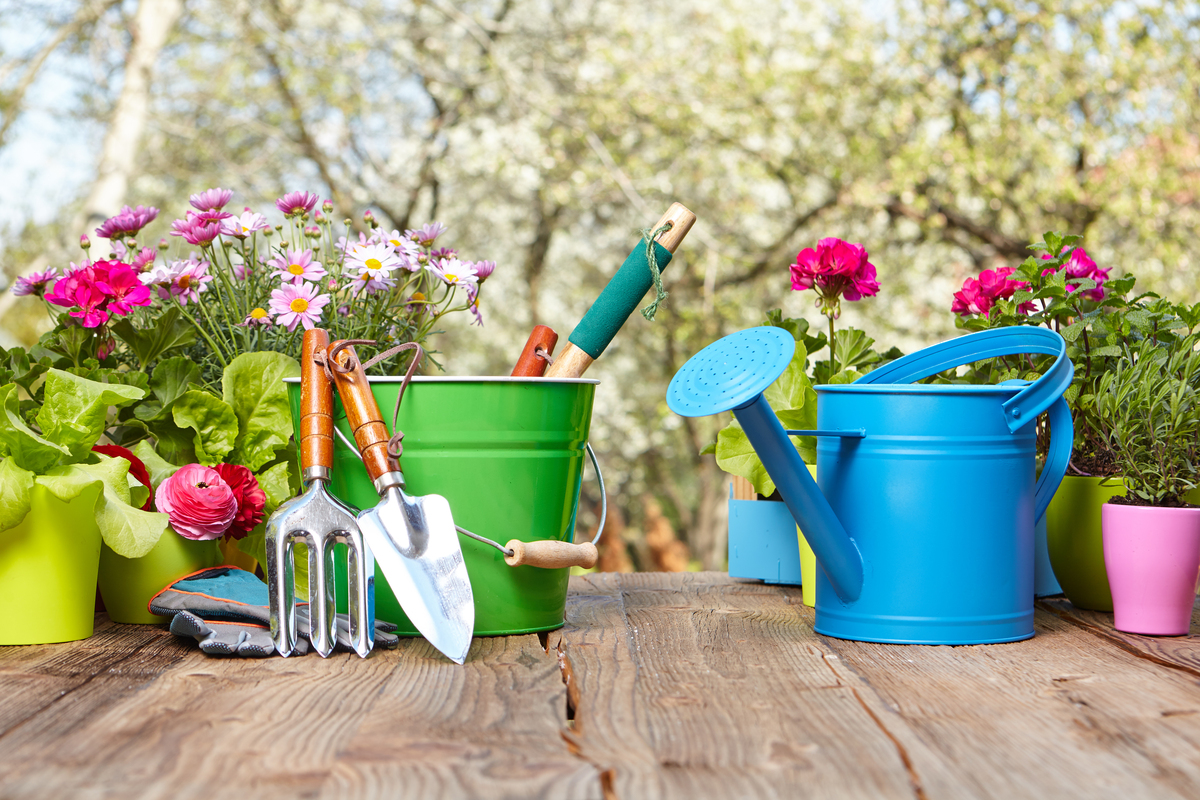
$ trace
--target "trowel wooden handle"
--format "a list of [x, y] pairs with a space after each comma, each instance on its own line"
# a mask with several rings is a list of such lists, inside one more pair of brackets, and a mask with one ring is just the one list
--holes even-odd
[[590, 542], [578, 544], [553, 540], [526, 542], [514, 539], [506, 543], [506, 549], [513, 551], [513, 556], [505, 556], [505, 562], [510, 566], [526, 565], [549, 569], [577, 566], [590, 569], [595, 566], [598, 560], [598, 552], [596, 546]]
[[[353, 433], [354, 438], [368, 473], [373, 480], [394, 469], [387, 453], [387, 443], [390, 437], [364, 371], [353, 347], [345, 347], [337, 352], [333, 359], [341, 366], [352, 365], [352, 369], [346, 374], [333, 369], [335, 383]], [[340, 344], [340, 340], [330, 347], [330, 353]]]
[[531, 377], [542, 377], [549, 363], [537, 354], [538, 347], [544, 350], [547, 355], [552, 355], [559, 336], [553, 329], [543, 325], [537, 325], [531, 333], [519, 359], [510, 376]]
[[[545, 373], [545, 377], [580, 378], [590, 365], [604, 350], [652, 285], [652, 278], [645, 257], [644, 239], [637, 245], [571, 334], [566, 346]], [[679, 203], [673, 203], [651, 230], [656, 230], [671, 222], [671, 228], [658, 236], [656, 242], [670, 254], [675, 252], [696, 221], [696, 215]], [[664, 268], [670, 256], [660, 262], [660, 268]]]
[[315, 328], [305, 331], [302, 341], [301, 378], [300, 457], [302, 468], [315, 467], [332, 468], [334, 451], [333, 388], [323, 366], [314, 362], [314, 354], [327, 348], [329, 341], [328, 334], [324, 329]]

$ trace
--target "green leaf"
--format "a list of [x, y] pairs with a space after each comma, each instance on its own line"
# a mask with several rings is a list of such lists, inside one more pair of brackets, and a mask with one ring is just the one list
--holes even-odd
[[1113, 345], [1104, 346], [1093, 348], [1091, 352], [1092, 357], [1118, 357], [1122, 355], [1122, 350], [1119, 346]]
[[838, 385], [852, 383], [862, 377], [863, 374], [853, 369], [844, 369], [835, 375], [830, 377], [828, 383]]
[[46, 438], [66, 447], [73, 461], [83, 461], [105, 431], [109, 406], [122, 407], [145, 397], [145, 390], [132, 386], [102, 383], [85, 379], [61, 370], [51, 369], [46, 376], [43, 405], [37, 417], [38, 424]]
[[37, 477], [37, 483], [44, 486], [62, 501], [69, 502], [91, 487], [99, 484], [102, 488], [96, 503], [96, 520], [105, 543], [118, 554], [128, 558], [136, 558], [147, 554], [156, 544], [170, 521], [166, 514], [144, 511], [131, 505], [131, 496], [127, 478], [129, 462], [124, 459], [98, 455], [100, 462], [96, 464], [74, 464], [55, 467], [45, 475]]
[[278, 450], [287, 445], [292, 433], [292, 420], [287, 391], [282, 379], [300, 376], [300, 365], [296, 360], [280, 353], [270, 352], [241, 354], [231, 361], [223, 374], [222, 384], [225, 401], [233, 408], [240, 427], [238, 435], [236, 461], [255, 471], [271, 461]]
[[169, 352], [189, 346], [196, 341], [196, 331], [186, 320], [181, 318], [179, 309], [171, 308], [161, 316], [153, 327], [145, 330], [136, 328], [129, 317], [125, 317], [110, 326], [114, 334], [128, 345], [144, 370], [153, 362]]
[[294, 496], [294, 492], [290, 479], [290, 464], [286, 461], [280, 461], [255, 476], [266, 497], [265, 512], [269, 515], [281, 504]]
[[717, 451], [717, 465], [726, 472], [748, 479], [758, 494], [768, 496], [774, 492], [775, 486], [744, 431], [735, 423], [723, 429], [718, 433]]
[[1087, 327], [1087, 321], [1079, 321], [1060, 329], [1060, 333], [1066, 341], [1073, 343], [1078, 339]]
[[30, 510], [32, 491], [35, 479], [35, 474], [22, 468], [11, 458], [0, 459], [0, 487], [4, 487], [0, 494], [0, 532], [13, 528], [21, 523]]
[[764, 397], [773, 409], [799, 408], [803, 406], [806, 400], [806, 390], [811, 389], [811, 382], [804, 370], [807, 358], [802, 346], [798, 342], [792, 358], [780, 377], [764, 391]]
[[232, 451], [237, 437], [238, 421], [233, 409], [224, 401], [204, 391], [190, 390], [172, 404], [172, 416], [175, 424], [182, 428], [190, 428], [195, 432], [192, 439], [198, 463], [210, 466], [221, 463], [227, 454]]
[[146, 440], [142, 440], [132, 449], [133, 453], [141, 459], [149, 472], [152, 485], [156, 487], [176, 472], [180, 467], [166, 461], [159, 454]]
[[10, 457], [17, 466], [40, 475], [70, 455], [67, 448], [47, 440], [32, 430], [22, 419], [18, 394], [18, 387], [13, 383], [0, 388], [0, 455]]
[[699, 455], [715, 454], [717, 445], [716, 441], [713, 441], [699, 451]]
[[202, 386], [200, 366], [188, 358], [174, 357], [159, 362], [154, 371], [150, 383], [151, 390], [164, 409], [167, 408], [193, 386]]
[[874, 340], [861, 330], [850, 328], [835, 332], [835, 351], [837, 364], [840, 369], [855, 368], [871, 364], [878, 361], [880, 357], [872, 348]]

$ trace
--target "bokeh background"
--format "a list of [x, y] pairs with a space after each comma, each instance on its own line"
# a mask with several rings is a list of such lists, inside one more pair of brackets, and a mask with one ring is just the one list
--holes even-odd
[[[437, 220], [450, 226], [445, 244], [499, 264], [483, 295], [484, 329], [456, 319], [434, 343], [451, 374], [507, 374], [533, 324], [550, 324], [565, 338], [646, 228], [676, 199], [700, 217], [665, 276], [670, 297], [653, 324], [635, 315], [588, 375], [600, 379], [592, 434], [611, 489], [613, 542], [604, 565], [614, 569], [724, 568], [728, 479], [702, 450], [725, 420], [677, 418], [662, 401], [668, 379], [690, 354], [725, 333], [758, 323], [771, 308], [821, 324], [811, 294], [791, 291], [787, 268], [800, 249], [831, 235], [866, 245], [882, 286], [879, 296], [845, 306], [842, 322], [865, 329], [879, 344], [908, 351], [956, 333], [950, 298], [968, 275], [1024, 259], [1027, 244], [1048, 229], [1079, 234], [1095, 262], [1175, 300], [1200, 301], [1195, 241], [1200, 213], [1200, 12], [1195, 2], [951, 2], [947, 0], [638, 0], [340, 0], [0, 0], [0, 288], [21, 273], [79, 259], [78, 238], [126, 203], [163, 209], [142, 239], [155, 242], [186, 209], [187, 195], [216, 185], [236, 190], [233, 206], [266, 211], [284, 190], [312, 190], [336, 202], [335, 218], [370, 210], [390, 230]], [[48, 324], [41, 306], [0, 293], [0, 345], [31, 344]], [[598, 496], [586, 483], [579, 532], [595, 524]]]

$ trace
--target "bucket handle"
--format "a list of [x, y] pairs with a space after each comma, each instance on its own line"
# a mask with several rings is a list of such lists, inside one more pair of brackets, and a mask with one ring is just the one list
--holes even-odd
[[[607, 517], [607, 493], [600, 466], [590, 442], [586, 442], [585, 447], [595, 471], [601, 495], [601, 512], [597, 531], [591, 542], [576, 545], [572, 542], [561, 542], [556, 540], [527, 543], [512, 539], [506, 546], [455, 524], [457, 532], [498, 549], [505, 557], [506, 563], [515, 566], [527, 563], [533, 566], [553, 568], [577, 565], [590, 568], [595, 564], [597, 555], [596, 546], [604, 530]], [[341, 443], [357, 455], [359, 451], [357, 447], [336, 425], [333, 431]]]
[[859, 378], [855, 384], [910, 383], [952, 368], [989, 358], [1030, 353], [1057, 356], [1051, 368], [1035, 381], [1004, 382], [1025, 384], [1024, 388], [1001, 405], [1006, 423], [1013, 433], [1034, 422], [1041, 413], [1048, 412], [1051, 435], [1048, 456], [1035, 488], [1035, 521], [1040, 521], [1067, 469], [1073, 445], [1073, 423], [1069, 407], [1062, 395], [1070, 385], [1074, 372], [1073, 365], [1066, 355], [1066, 343], [1060, 333], [1031, 325], [983, 331], [938, 344], [894, 361]]

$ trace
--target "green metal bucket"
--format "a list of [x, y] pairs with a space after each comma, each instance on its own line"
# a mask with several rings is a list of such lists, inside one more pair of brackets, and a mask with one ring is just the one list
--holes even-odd
[[[596, 384], [595, 380], [493, 377], [470, 378], [416, 377], [405, 393], [397, 424], [404, 434], [401, 464], [409, 495], [439, 494], [447, 498], [457, 525], [502, 544], [511, 540], [572, 540]], [[459, 535], [475, 601], [475, 636], [511, 635], [556, 629], [563, 625], [569, 570], [506, 566], [501, 553], [493, 547]], [[380, 500], [361, 461], [343, 442], [336, 442], [330, 492], [357, 509], [374, 507]], [[402, 635], [419, 635], [401, 609], [382, 572], [376, 569], [376, 617], [397, 624]], [[402, 378], [370, 378], [372, 390], [389, 426]], [[336, 575], [338, 611], [346, 611], [345, 546], [338, 546]], [[299, 437], [300, 388], [298, 379], [287, 379], [292, 412]], [[349, 439], [351, 435], [339, 400], [334, 401], [336, 426]]]

